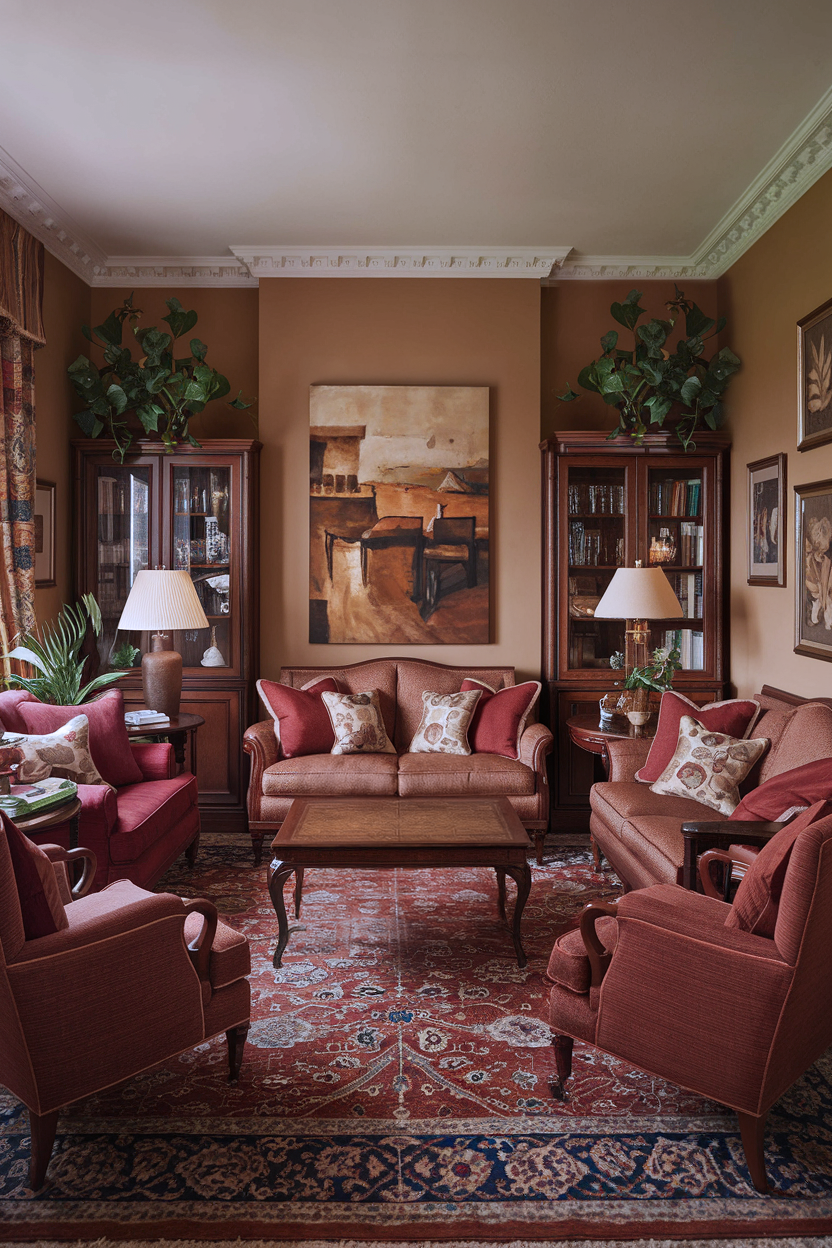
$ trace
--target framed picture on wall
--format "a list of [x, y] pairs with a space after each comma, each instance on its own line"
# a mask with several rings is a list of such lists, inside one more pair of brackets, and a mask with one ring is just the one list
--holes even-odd
[[55, 502], [56, 486], [54, 482], [36, 479], [34, 516], [35, 530], [35, 587], [47, 587], [56, 585], [55, 552]]
[[819, 482], [795, 486], [796, 518], [796, 560], [795, 653], [832, 661], [832, 479]]
[[832, 440], [832, 298], [798, 322], [798, 451], [806, 451]]
[[748, 562], [747, 582], [751, 585], [783, 587], [786, 583], [784, 526], [785, 522], [786, 454], [781, 453], [748, 464], [747, 552]]

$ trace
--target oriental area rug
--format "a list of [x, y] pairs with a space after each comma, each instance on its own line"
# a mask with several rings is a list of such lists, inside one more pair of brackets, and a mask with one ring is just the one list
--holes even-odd
[[546, 1020], [546, 967], [552, 944], [588, 900], [611, 900], [620, 890], [614, 874], [594, 872], [588, 850], [561, 848], [536, 868], [522, 924], [528, 967], [518, 969], [508, 929], [498, 919], [495, 874], [486, 870], [307, 871], [300, 927], [292, 933], [280, 971], [270, 963], [277, 930], [262, 868], [253, 868], [248, 847], [208, 840], [192, 873], [177, 864], [158, 889], [213, 898], [225, 920], [247, 934], [252, 947], [252, 1026], [238, 1086], [226, 1083], [225, 1038], [219, 1038], [63, 1112], [45, 1189], [35, 1195], [27, 1189], [28, 1131], [26, 1112], [13, 1097], [0, 1092], [0, 1240], [227, 1240], [494, 1241], [643, 1240], [818, 1235], [832, 1229], [832, 1053], [817, 1063], [772, 1110], [765, 1142], [771, 1193], [761, 1197], [750, 1184], [732, 1112], [577, 1043], [569, 1100], [558, 1103], [549, 1092], [554, 1063]]

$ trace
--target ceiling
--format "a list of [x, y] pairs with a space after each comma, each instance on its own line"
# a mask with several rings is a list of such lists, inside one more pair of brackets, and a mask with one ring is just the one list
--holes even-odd
[[832, 32], [828, 0], [584, 0], [146, 0], [130, 7], [107, 0], [0, 0], [4, 68], [0, 81], [0, 203], [57, 251], [68, 250], [89, 280], [104, 282], [119, 269], [224, 259], [246, 279], [306, 252], [419, 253], [564, 257], [576, 275], [597, 275], [607, 266], [714, 271], [713, 248], [724, 268], [736, 247], [718, 237], [739, 225], [745, 241], [832, 164]]

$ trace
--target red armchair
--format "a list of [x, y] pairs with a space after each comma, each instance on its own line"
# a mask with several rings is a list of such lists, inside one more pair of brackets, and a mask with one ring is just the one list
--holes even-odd
[[[717, 898], [688, 891], [677, 885], [661, 884], [628, 893], [615, 905], [589, 905], [581, 915], [580, 930], [566, 933], [555, 944], [548, 969], [551, 980], [550, 1014], [560, 1088], [571, 1073], [573, 1039], [578, 1039], [736, 1110], [752, 1182], [759, 1191], [767, 1191], [763, 1146], [764, 1127], [769, 1108], [832, 1043], [832, 998], [829, 991], [829, 950], [832, 945], [832, 814], [799, 831], [790, 852], [771, 938], [725, 924], [732, 907]], [[762, 853], [745, 878], [760, 886]]]
[[[27, 939], [6, 831], [0, 826], [0, 1061], [0, 1082], [29, 1108], [32, 1141], [30, 1187], [41, 1188], [51, 1154], [60, 1108], [111, 1086], [225, 1031], [228, 1040], [230, 1081], [238, 1078], [249, 1021], [249, 949], [246, 937], [219, 922], [214, 904], [203, 899], [187, 902], [171, 894], [151, 894], [122, 879], [99, 893], [83, 896], [95, 871], [95, 856], [88, 849], [65, 850], [56, 845], [40, 846], [52, 861], [68, 925], [49, 934]], [[66, 865], [78, 858], [88, 861], [84, 877], [70, 894]]]

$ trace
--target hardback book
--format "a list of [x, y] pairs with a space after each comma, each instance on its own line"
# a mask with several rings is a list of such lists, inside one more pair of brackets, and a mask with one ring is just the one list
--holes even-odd
[[77, 794], [77, 786], [73, 781], [57, 777], [48, 777], [43, 780], [29, 784], [11, 785], [9, 794], [0, 795], [0, 809], [13, 819], [44, 813], [73, 799]]
[[168, 724], [170, 721], [169, 716], [163, 713], [150, 710], [141, 710], [125, 713], [125, 723], [130, 727], [145, 727], [156, 725]]

